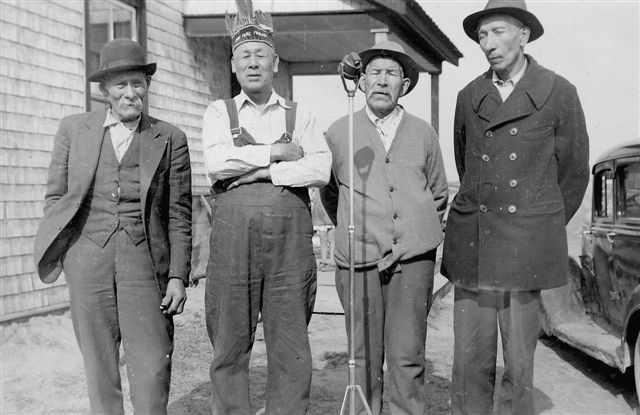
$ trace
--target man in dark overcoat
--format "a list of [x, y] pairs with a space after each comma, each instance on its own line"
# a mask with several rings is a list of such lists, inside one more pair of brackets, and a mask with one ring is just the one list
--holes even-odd
[[484, 10], [472, 14], [464, 20], [463, 27], [468, 36], [479, 44], [489, 63], [490, 69], [467, 85], [458, 95], [455, 115], [454, 138], [455, 157], [461, 188], [452, 203], [447, 223], [443, 257], [443, 273], [455, 284], [454, 327], [455, 345], [452, 384], [452, 414], [483, 414], [492, 412], [495, 379], [496, 349], [498, 325], [501, 333], [505, 365], [498, 405], [501, 413], [530, 414], [534, 412], [533, 393], [533, 364], [539, 324], [538, 317], [540, 290], [563, 286], [567, 281], [568, 263], [567, 240], [565, 227], [580, 205], [588, 182], [588, 139], [583, 112], [575, 87], [564, 78], [545, 68], [524, 52], [524, 46], [542, 35], [544, 30], [538, 19], [526, 9], [524, 1], [490, 1]]
[[89, 76], [89, 81], [98, 82], [109, 108], [63, 118], [55, 138], [46, 189], [44, 215], [35, 239], [35, 260], [40, 278], [45, 282], [54, 282], [63, 270], [70, 293], [71, 316], [77, 340], [83, 357], [92, 414], [124, 414], [119, 367], [119, 347], [123, 344], [134, 412], [142, 414], [166, 414], [169, 391], [171, 359], [173, 348], [173, 315], [181, 313], [186, 300], [185, 287], [189, 280], [191, 252], [191, 177], [189, 153], [185, 134], [173, 125], [150, 117], [143, 110], [151, 78], [156, 69], [156, 63], [147, 64], [140, 44], [127, 39], [115, 39], [101, 48], [100, 69]]

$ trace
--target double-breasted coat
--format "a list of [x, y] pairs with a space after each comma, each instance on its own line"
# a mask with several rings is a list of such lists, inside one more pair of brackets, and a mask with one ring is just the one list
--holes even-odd
[[589, 145], [584, 116], [575, 87], [564, 78], [541, 66], [527, 54], [528, 66], [524, 75], [504, 103], [492, 82], [492, 70], [488, 71], [467, 85], [458, 95], [454, 123], [454, 147], [456, 164], [460, 180], [460, 188], [451, 205], [446, 227], [443, 257], [443, 272], [455, 285], [471, 289], [516, 290], [535, 290], [552, 288], [565, 284], [568, 264], [567, 240], [565, 227], [580, 205], [589, 180], [588, 151]]
[[[136, 139], [140, 140], [140, 196], [146, 241], [160, 290], [164, 293], [169, 278], [178, 277], [188, 282], [190, 270], [191, 250], [191, 177], [190, 160], [186, 136], [182, 131], [168, 123], [153, 118], [143, 113]], [[103, 110], [64, 117], [55, 138], [45, 197], [44, 215], [36, 235], [34, 251], [37, 269], [42, 282], [54, 282], [62, 270], [61, 260], [75, 231], [72, 221], [87, 194], [95, 173], [105, 132], [104, 121], [107, 113]]]

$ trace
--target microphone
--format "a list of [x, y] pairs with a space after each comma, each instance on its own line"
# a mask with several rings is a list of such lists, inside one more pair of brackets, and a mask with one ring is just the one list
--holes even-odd
[[361, 74], [362, 68], [362, 61], [359, 55], [355, 52], [350, 52], [349, 54], [345, 55], [338, 67], [338, 72], [343, 79], [357, 81]]

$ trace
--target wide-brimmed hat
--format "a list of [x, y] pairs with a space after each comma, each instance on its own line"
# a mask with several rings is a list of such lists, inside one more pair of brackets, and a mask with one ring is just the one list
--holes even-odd
[[404, 76], [410, 80], [410, 84], [405, 94], [404, 95], [408, 94], [417, 84], [419, 77], [419, 67], [411, 57], [405, 53], [404, 48], [396, 42], [385, 40], [377, 43], [371, 48], [360, 53], [360, 57], [362, 61], [362, 68], [366, 70], [367, 65], [373, 58], [380, 57], [389, 57], [398, 61], [403, 68]]
[[540, 37], [544, 32], [543, 26], [534, 14], [528, 11], [524, 0], [489, 0], [484, 10], [472, 14], [466, 17], [463, 22], [463, 28], [467, 35], [476, 42], [479, 42], [477, 30], [479, 21], [486, 16], [496, 14], [504, 14], [512, 16], [520, 21], [531, 30], [529, 41], [530, 43]]
[[107, 43], [101, 48], [99, 69], [89, 75], [88, 79], [92, 82], [98, 82], [108, 75], [119, 72], [135, 70], [139, 70], [148, 75], [153, 75], [156, 70], [156, 63], [146, 63], [145, 54], [143, 49], [137, 42], [124, 38], [118, 38]]

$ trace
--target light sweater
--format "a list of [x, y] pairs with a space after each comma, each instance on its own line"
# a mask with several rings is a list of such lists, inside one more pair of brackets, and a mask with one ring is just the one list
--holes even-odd
[[[448, 201], [448, 186], [436, 132], [428, 123], [406, 112], [402, 118], [389, 151], [385, 150], [376, 130], [363, 109], [354, 114], [354, 197], [355, 263], [357, 267], [377, 265], [379, 269], [385, 269], [400, 261], [407, 260], [436, 248], [443, 238], [441, 222]], [[348, 117], [343, 117], [334, 123], [326, 133], [326, 139], [333, 156], [332, 178], [321, 194], [324, 206], [336, 227], [335, 244], [335, 258], [338, 266], [349, 267], [348, 239], [349, 213], [349, 156]]]

